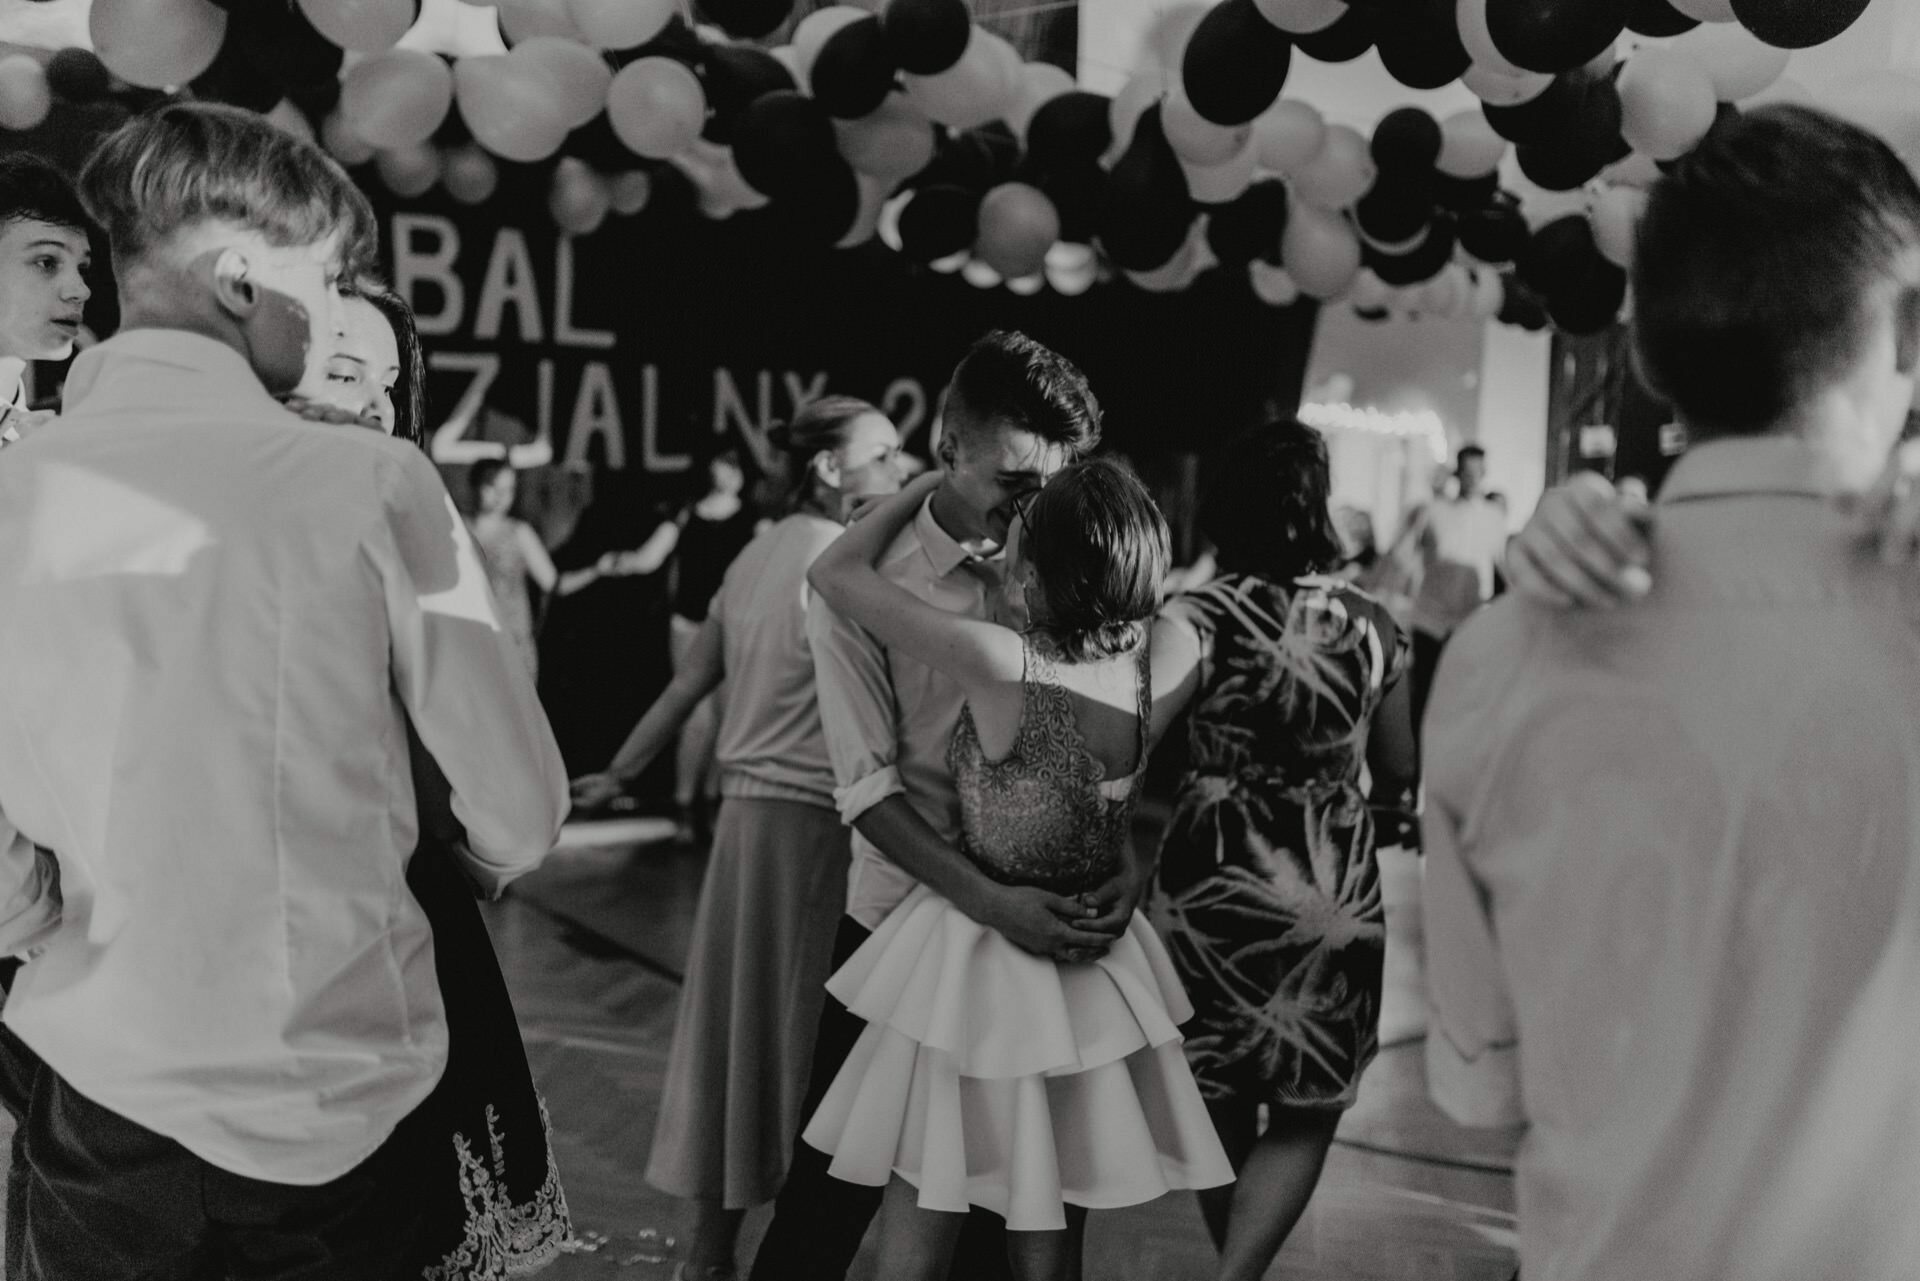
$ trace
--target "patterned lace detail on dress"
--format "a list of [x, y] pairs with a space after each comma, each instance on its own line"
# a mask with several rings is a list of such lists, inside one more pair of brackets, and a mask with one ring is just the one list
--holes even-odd
[[1005, 884], [1034, 886], [1065, 895], [1084, 893], [1106, 882], [1117, 871], [1138, 799], [1144, 769], [1151, 704], [1146, 647], [1140, 647], [1138, 764], [1133, 775], [1110, 782], [1089, 749], [1076, 721], [1069, 692], [1057, 682], [1053, 661], [1027, 638], [1021, 719], [1012, 749], [998, 762], [986, 758], [970, 708], [964, 708], [947, 756], [961, 802], [963, 851], [992, 878]]
[[495, 1110], [490, 1104], [485, 1113], [490, 1148], [491, 1171], [474, 1156], [466, 1137], [457, 1133], [452, 1137], [460, 1165], [460, 1190], [468, 1212], [465, 1240], [437, 1266], [426, 1268], [421, 1281], [493, 1281], [532, 1274], [553, 1262], [571, 1235], [571, 1219], [552, 1149], [550, 1120], [544, 1098], [539, 1100], [542, 1128], [546, 1136], [547, 1168], [545, 1180], [531, 1202], [515, 1206], [505, 1180], [505, 1158]]

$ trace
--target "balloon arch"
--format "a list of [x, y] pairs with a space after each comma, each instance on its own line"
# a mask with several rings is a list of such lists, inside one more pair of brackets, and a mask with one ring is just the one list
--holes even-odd
[[[348, 167], [370, 166], [397, 196], [421, 196], [437, 184], [462, 203], [488, 201], [506, 169], [541, 166], [553, 219], [573, 236], [644, 208], [669, 170], [690, 185], [710, 218], [771, 204], [817, 244], [853, 246], [878, 236], [907, 257], [988, 287], [1079, 293], [1108, 271], [1155, 291], [1183, 290], [1207, 269], [1242, 270], [1265, 302], [1346, 299], [1362, 316], [1463, 314], [1585, 334], [1613, 324], [1624, 305], [1635, 223], [1652, 179], [1743, 105], [1808, 96], [1784, 75], [1792, 51], [1829, 41], [1859, 17], [1870, 0], [1228, 0], [1175, 13], [1147, 64], [1113, 97], [1081, 90], [1062, 68], [1023, 63], [1011, 44], [975, 23], [962, 0], [890, 0], [876, 13], [840, 4], [808, 14], [778, 49], [754, 44], [788, 22], [793, 0], [700, 0], [696, 26], [677, 0], [497, 0], [502, 52], [452, 58], [401, 43], [418, 18], [421, 0], [92, 0], [93, 49], [0, 59], [0, 126], [23, 130], [43, 121], [55, 100], [98, 101], [124, 85], [234, 101], [317, 138]], [[1442, 120], [1412, 106], [1388, 113], [1369, 138], [1282, 94], [1292, 57], [1348, 62], [1372, 48], [1398, 82], [1422, 90], [1461, 81], [1483, 104]], [[1540, 193], [1564, 193], [1557, 218], [1539, 219]]]

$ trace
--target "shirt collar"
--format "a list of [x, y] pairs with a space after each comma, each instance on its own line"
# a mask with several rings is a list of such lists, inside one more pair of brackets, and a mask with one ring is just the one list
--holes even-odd
[[[195, 402], [229, 402], [242, 398], [275, 404], [242, 354], [225, 344], [194, 332], [172, 329], [142, 328], [123, 331], [77, 355], [69, 373], [63, 398], [63, 411], [70, 413], [91, 399], [97, 408], [124, 395], [140, 398], [147, 405], [186, 397]], [[187, 397], [167, 394], [176, 385], [165, 379], [153, 380], [148, 376], [162, 370], [186, 374]]]
[[932, 514], [932, 496], [930, 495], [917, 514], [914, 523], [915, 532], [937, 576], [944, 578], [963, 566], [970, 564], [991, 567], [998, 566], [999, 558], [980, 557], [969, 551], [941, 526]]
[[1691, 447], [1675, 465], [1661, 488], [1659, 502], [1668, 503], [1706, 497], [1758, 494], [1827, 497], [1842, 489], [1832, 463], [1806, 441], [1791, 437], [1756, 438], [1711, 440]]

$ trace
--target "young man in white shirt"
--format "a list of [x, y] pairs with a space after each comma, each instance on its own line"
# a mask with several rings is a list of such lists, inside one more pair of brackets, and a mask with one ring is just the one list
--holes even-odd
[[[1427, 1044], [1430, 1085], [1444, 1108], [1467, 1123], [1528, 1124], [1516, 1172], [1523, 1273], [1532, 1281], [1643, 1277], [1907, 1281], [1920, 1254], [1920, 1025], [1912, 1011], [1920, 973], [1920, 580], [1907, 565], [1914, 510], [1882, 514], [1877, 547], [1849, 508], [1884, 470], [1920, 384], [1920, 185], [1884, 142], [1807, 108], [1769, 106], [1730, 122], [1658, 182], [1638, 234], [1634, 275], [1636, 348], [1648, 382], [1674, 405], [1693, 442], [1667, 479], [1654, 509], [1557, 499], [1516, 553], [1520, 598], [1485, 611], [1458, 634], [1441, 666], [1431, 706], [1425, 902], [1432, 1031]], [[1573, 614], [1541, 608], [1609, 585], [1625, 600], [1610, 611]], [[1611, 509], [1598, 541], [1585, 516]]]
[[88, 223], [79, 201], [65, 178], [48, 162], [25, 152], [0, 157], [0, 449], [51, 415], [31, 415], [27, 406], [24, 376], [29, 361], [63, 361], [72, 355], [91, 290], [86, 276], [92, 263]]
[[[372, 211], [332, 161], [245, 111], [196, 104], [170, 106], [131, 122], [100, 146], [81, 177], [81, 195], [114, 249], [124, 328], [75, 362], [58, 424], [12, 447], [0, 470], [0, 837], [1, 926], [40, 945], [5, 1007], [0, 1055], [31, 1068], [23, 1257], [8, 1267], [31, 1281], [90, 1281], [133, 1276], [336, 1279], [419, 1277], [420, 1170], [448, 1137], [423, 1106], [446, 1066], [447, 1036], [428, 924], [403, 879], [418, 827], [408, 754], [409, 723], [442, 768], [470, 843], [467, 872], [492, 889], [533, 868], [551, 848], [566, 808], [566, 777], [532, 687], [494, 615], [476, 554], [435, 470], [416, 448], [374, 432], [317, 430], [276, 404], [328, 350], [341, 305], [338, 283], [372, 247]], [[33, 847], [58, 850], [60, 905], [49, 913], [45, 859]]]

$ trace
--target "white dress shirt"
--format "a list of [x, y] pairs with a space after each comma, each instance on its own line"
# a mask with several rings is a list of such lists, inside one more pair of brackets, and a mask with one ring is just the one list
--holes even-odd
[[[817, 675], [820, 712], [838, 785], [835, 795], [844, 821], [849, 824], [888, 797], [903, 794], [941, 837], [957, 843], [960, 831], [959, 799], [947, 761], [948, 747], [965, 701], [964, 689], [949, 677], [905, 655], [888, 650], [869, 633], [841, 617], [816, 596], [809, 609], [808, 628]], [[965, 617], [990, 618], [999, 594], [997, 565], [978, 561], [934, 521], [930, 499], [876, 567], [885, 578], [939, 609]], [[919, 884], [855, 830], [847, 912], [861, 925], [872, 930]]]
[[[533, 868], [551, 848], [566, 810], [566, 779], [551, 733], [509, 638], [497, 628], [477, 556], [434, 468], [418, 449], [375, 433], [307, 424], [274, 404], [236, 351], [184, 331], [131, 330], [80, 355], [70, 373], [63, 417], [9, 450], [0, 468], [0, 813], [29, 841], [57, 852], [65, 912], [41, 956], [22, 971], [3, 1014], [8, 1025], [81, 1094], [236, 1174], [287, 1184], [321, 1184], [366, 1159], [439, 1080], [448, 1042], [429, 928], [403, 877], [418, 834], [406, 718], [443, 769], [471, 843], [470, 871], [494, 888]], [[14, 842], [0, 867], [0, 900], [38, 872]]]
[[1563, 612], [1503, 600], [1476, 616], [1447, 648], [1427, 716], [1426, 939], [1433, 1018], [1426, 1050], [1434, 1097], [1464, 1121], [1529, 1125], [1516, 1168], [1522, 1269], [1527, 1281], [1726, 1278], [1741, 1281], [1908, 1281], [1920, 1273], [1920, 576], [1880, 564], [1827, 502], [1810, 453], [1790, 440], [1701, 444], [1677, 464], [1660, 495], [1649, 599], [1614, 611]]

